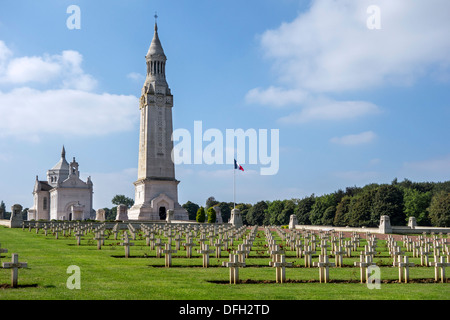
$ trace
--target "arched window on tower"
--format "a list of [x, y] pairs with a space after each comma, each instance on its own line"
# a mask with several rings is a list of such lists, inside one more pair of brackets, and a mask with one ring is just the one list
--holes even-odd
[[48, 206], [47, 201], [48, 201], [46, 196], [45, 198], [44, 196], [43, 201], [43, 210], [47, 210], [47, 204]]

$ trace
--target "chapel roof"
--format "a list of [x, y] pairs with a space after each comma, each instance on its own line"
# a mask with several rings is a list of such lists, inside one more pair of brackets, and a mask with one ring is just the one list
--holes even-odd
[[61, 154], [61, 158], [59, 161], [51, 170], [69, 170], [69, 163], [66, 161], [65, 156], [65, 150], [64, 146], [63, 146]]

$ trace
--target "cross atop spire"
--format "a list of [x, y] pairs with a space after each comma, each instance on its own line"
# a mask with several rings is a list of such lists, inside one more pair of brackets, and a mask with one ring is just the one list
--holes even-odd
[[156, 11], [154, 16], [155, 20], [155, 31], [157, 31], [157, 20], [158, 16]]

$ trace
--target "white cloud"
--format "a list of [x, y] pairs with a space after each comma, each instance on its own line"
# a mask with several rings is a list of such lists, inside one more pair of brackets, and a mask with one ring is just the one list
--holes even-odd
[[[134, 96], [117, 95], [106, 93], [96, 93], [92, 92], [97, 85], [97, 80], [82, 69], [83, 56], [79, 52], [72, 50], [67, 50], [59, 54], [28, 57], [14, 57], [12, 51], [0, 40], [0, 85], [13, 88], [8, 91], [0, 91], [0, 138], [13, 136], [32, 141], [39, 141], [41, 133], [80, 135], [100, 135], [123, 131], [132, 129], [138, 118], [138, 99]], [[31, 87], [36, 84], [47, 89], [36, 89]]]
[[12, 51], [8, 48], [4, 42], [0, 40], [0, 73], [3, 72], [4, 66], [9, 58], [12, 54]]
[[280, 123], [303, 123], [311, 121], [324, 120], [333, 121], [350, 120], [369, 115], [379, 114], [381, 111], [379, 107], [372, 103], [361, 101], [336, 101], [326, 100], [328, 101], [316, 102], [308, 105], [299, 112], [293, 113], [285, 117], [280, 118]]
[[64, 88], [88, 91], [95, 89], [97, 82], [91, 75], [87, 74], [82, 70], [81, 65], [83, 58], [79, 52], [71, 50], [64, 51], [59, 55], [50, 55], [26, 57], [18, 57], [7, 60], [12, 54], [10, 50], [1, 41], [0, 46], [0, 63], [3, 67], [0, 71], [0, 84], [25, 85], [36, 83], [45, 84], [58, 83], [60, 87]]
[[[247, 95], [247, 102], [276, 106], [295, 104], [303, 109], [298, 113], [282, 119], [283, 122], [300, 122], [325, 118], [337, 120], [346, 119], [348, 115], [349, 102], [340, 102], [334, 107], [343, 107], [342, 112], [338, 112], [331, 106], [320, 106], [314, 109], [310, 102], [303, 100], [336, 93], [352, 94], [355, 90], [380, 88], [386, 85], [393, 86], [411, 85], [423, 75], [430, 75], [436, 79], [446, 79], [450, 64], [450, 38], [447, 33], [450, 28], [450, 21], [447, 14], [450, 10], [450, 2], [446, 0], [417, 1], [403, 0], [357, 0], [314, 0], [307, 11], [299, 14], [293, 21], [281, 24], [277, 29], [265, 31], [260, 37], [261, 48], [267, 60], [272, 64], [277, 84], [266, 89], [262, 88], [251, 89]], [[371, 16], [367, 11], [368, 6], [376, 4], [380, 8], [381, 18], [381, 29], [370, 30], [367, 26], [367, 19]], [[362, 116], [367, 108], [358, 108]]]
[[145, 76], [142, 74], [136, 72], [132, 72], [128, 74], [127, 73], [127, 78], [128, 78], [134, 81], [141, 82], [145, 80]]
[[0, 113], [2, 120], [0, 124], [0, 137], [15, 136], [28, 139], [36, 140], [41, 133], [66, 134], [85, 136], [90, 135], [100, 135], [132, 129], [138, 118], [138, 100], [135, 96], [115, 95], [106, 93], [100, 94], [76, 90], [63, 89], [42, 91], [30, 88], [24, 87], [5, 93], [0, 92]]
[[56, 63], [49, 61], [46, 58], [45, 60], [40, 57], [23, 57], [14, 59], [10, 62], [6, 68], [4, 77], [2, 81], [11, 83], [15, 84], [19, 83], [36, 82], [46, 83], [55, 78], [61, 71], [61, 66]]
[[295, 89], [289, 90], [284, 89], [279, 87], [274, 87], [272, 86], [267, 89], [255, 88], [251, 90], [247, 93], [245, 98], [247, 103], [254, 103], [263, 105], [267, 105], [276, 107], [280, 107], [291, 104], [298, 104], [304, 102], [307, 97], [307, 93], [303, 91]]
[[375, 133], [371, 131], [367, 131], [359, 134], [349, 135], [348, 135], [341, 137], [333, 137], [333, 138], [329, 140], [333, 143], [342, 145], [351, 146], [365, 144], [372, 142], [376, 137]]
[[295, 83], [299, 88], [303, 88], [316, 92], [330, 92], [369, 88], [387, 83], [398, 84], [409, 83], [435, 64], [449, 65], [450, 38], [445, 30], [450, 30], [450, 21], [444, 12], [449, 12], [450, 4], [447, 0], [416, 1], [412, 4], [410, 0], [377, 0], [376, 5], [380, 8], [382, 30], [371, 30], [367, 28], [366, 21], [369, 16], [367, 8], [375, 3], [371, 0], [317, 0], [312, 2], [310, 10], [301, 14], [292, 22], [282, 24], [278, 29], [266, 31], [261, 37], [261, 45], [267, 57], [274, 60], [281, 80], [286, 83]]

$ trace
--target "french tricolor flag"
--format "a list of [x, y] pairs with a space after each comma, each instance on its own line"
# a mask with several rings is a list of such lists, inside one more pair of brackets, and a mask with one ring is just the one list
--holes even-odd
[[236, 160], [234, 160], [234, 168], [237, 169], [244, 171], [243, 167], [242, 166], [238, 164]]

